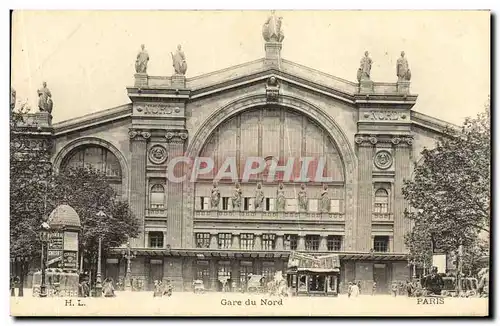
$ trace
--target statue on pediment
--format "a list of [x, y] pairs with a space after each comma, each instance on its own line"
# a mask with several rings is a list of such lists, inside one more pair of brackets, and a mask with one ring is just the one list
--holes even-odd
[[284, 211], [286, 206], [286, 199], [285, 194], [284, 187], [283, 183], [280, 183], [277, 190], [276, 205], [276, 209], [279, 211]]
[[53, 102], [51, 96], [52, 96], [50, 91], [47, 87], [47, 83], [43, 82], [42, 88], [38, 89], [37, 93], [38, 93], [39, 98], [38, 105], [40, 112], [47, 112], [51, 114], [53, 106]]
[[262, 208], [263, 203], [264, 199], [264, 192], [263, 192], [261, 183], [257, 183], [257, 188], [255, 192], [254, 206], [256, 210]]
[[324, 185], [320, 197], [320, 211], [325, 213], [330, 211], [330, 198], [328, 192], [328, 186], [326, 185]]
[[364, 57], [362, 58], [360, 62], [360, 66], [358, 69], [357, 76], [358, 82], [362, 81], [363, 80], [370, 80], [370, 76], [372, 64], [373, 62], [371, 58], [369, 56], [369, 52], [365, 51]]
[[216, 209], [219, 207], [220, 197], [220, 191], [218, 187], [217, 182], [213, 182], [213, 187], [211, 191], [211, 207], [212, 209]]
[[140, 73], [145, 74], [147, 73], [147, 67], [149, 59], [149, 55], [147, 51], [145, 50], [145, 46], [143, 43], [141, 46], [141, 50], [137, 55], [135, 65], [136, 73]]
[[411, 77], [411, 73], [407, 59], [405, 57], [405, 53], [403, 50], [400, 57], [397, 61], [397, 72], [398, 82], [401, 81], [410, 81]]
[[284, 34], [282, 28], [282, 17], [277, 17], [274, 10], [268, 18], [263, 26], [262, 33], [263, 37], [266, 42], [277, 42], [281, 43], [284, 38]]
[[180, 75], [185, 75], [187, 70], [187, 64], [185, 55], [180, 44], [179, 46], [178, 44], [176, 53], [171, 53], [175, 74]]
[[308, 200], [307, 195], [306, 188], [305, 184], [302, 184], [301, 187], [300, 191], [298, 193], [298, 202], [299, 210], [303, 211], [307, 211], [308, 209]]
[[239, 210], [241, 206], [242, 192], [241, 188], [239, 183], [236, 183], [233, 191], [232, 200], [232, 204], [233, 210]]

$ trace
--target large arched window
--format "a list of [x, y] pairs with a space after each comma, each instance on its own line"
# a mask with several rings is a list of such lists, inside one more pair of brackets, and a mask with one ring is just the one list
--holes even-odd
[[71, 151], [65, 158], [61, 166], [63, 169], [71, 167], [76, 168], [92, 168], [104, 173], [109, 183], [117, 193], [121, 193], [122, 176], [122, 172], [120, 163], [117, 157], [110, 151], [102, 146], [94, 145], [89, 145], [85, 146], [80, 146]]
[[387, 213], [389, 209], [389, 195], [387, 190], [382, 188], [380, 188], [376, 190], [375, 195], [374, 212], [377, 213]]
[[156, 184], [151, 187], [150, 196], [150, 208], [155, 209], [164, 209], [165, 207], [165, 190], [163, 186], [164, 185]]

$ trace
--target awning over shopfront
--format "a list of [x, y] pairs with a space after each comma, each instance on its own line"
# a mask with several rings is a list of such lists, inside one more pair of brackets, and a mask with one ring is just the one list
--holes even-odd
[[289, 257], [288, 264], [288, 268], [293, 270], [302, 271], [306, 271], [314, 273], [340, 272], [340, 258], [338, 254], [333, 254], [318, 256], [297, 252], [291, 252]]
[[[133, 248], [132, 251], [136, 257], [142, 256], [157, 257], [161, 256], [174, 257], [195, 257], [199, 259], [208, 259], [212, 258], [225, 259], [252, 258], [279, 259], [288, 260], [293, 252], [296, 255], [311, 255], [311, 253], [307, 253], [287, 251], [263, 251], [228, 249], [206, 249], [202, 248], [184, 249], [148, 248]], [[322, 257], [338, 257], [336, 258], [328, 258], [334, 260], [353, 260], [357, 261], [362, 260], [383, 261], [398, 261], [407, 260], [407, 255], [404, 253], [373, 253], [351, 252], [338, 252], [334, 254], [330, 252], [318, 252], [311, 256]], [[124, 253], [122, 248], [112, 248], [110, 254], [119, 255]], [[341, 266], [339, 261], [338, 266]]]

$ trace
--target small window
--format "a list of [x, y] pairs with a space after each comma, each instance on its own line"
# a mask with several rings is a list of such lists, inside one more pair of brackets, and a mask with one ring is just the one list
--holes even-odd
[[284, 238], [284, 246], [285, 250], [297, 250], [298, 242], [298, 235], [292, 234], [286, 234]]
[[265, 211], [273, 211], [274, 209], [274, 199], [272, 198], [265, 198]]
[[219, 234], [218, 235], [218, 245], [219, 249], [229, 249], [231, 248], [232, 240], [232, 234], [228, 233], [221, 233]]
[[319, 249], [320, 237], [317, 235], [307, 235], [305, 241], [305, 249], [308, 251], [318, 251]]
[[387, 236], [375, 236], [374, 239], [374, 251], [377, 252], [388, 252], [389, 250], [389, 237]]
[[252, 198], [249, 197], [245, 197], [244, 200], [243, 205], [244, 203], [243, 208], [244, 209], [242, 210], [247, 211], [251, 210], [252, 206]]
[[341, 251], [342, 245], [342, 236], [339, 236], [335, 235], [333, 236], [328, 236], [327, 239], [327, 250], [330, 251]]
[[209, 203], [210, 198], [208, 197], [199, 197], [200, 205], [200, 209], [203, 210], [209, 210], [210, 208], [210, 201]]
[[151, 187], [150, 196], [150, 208], [155, 209], [164, 209], [165, 205], [165, 191], [163, 185], [157, 184], [156, 184]]
[[387, 213], [388, 211], [389, 198], [387, 190], [382, 188], [379, 188], [375, 193], [375, 203], [374, 212], [377, 213]]
[[291, 212], [296, 212], [298, 210], [297, 199], [293, 198], [291, 198], [286, 200], [286, 211]]
[[249, 250], [253, 249], [254, 243], [254, 234], [244, 233], [240, 235], [240, 248]]
[[308, 206], [310, 212], [318, 212], [318, 200], [316, 199], [310, 199], [308, 204], [309, 208]]
[[210, 246], [210, 233], [196, 233], [196, 247], [199, 248], [209, 248]]
[[331, 202], [330, 206], [332, 214], [333, 213], [339, 213], [341, 212], [340, 205], [340, 200], [336, 199], [332, 199]]
[[263, 234], [262, 237], [262, 244], [263, 250], [274, 250], [275, 248], [275, 234]]
[[222, 197], [222, 210], [227, 210], [225, 211], [229, 210], [229, 197]]
[[149, 247], [154, 248], [163, 248], [164, 246], [164, 237], [163, 232], [158, 232], [154, 231], [156, 232], [149, 232]]

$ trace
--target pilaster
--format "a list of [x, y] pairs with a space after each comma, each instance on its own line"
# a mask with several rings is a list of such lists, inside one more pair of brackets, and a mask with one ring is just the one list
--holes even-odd
[[404, 213], [405, 209], [409, 208], [408, 202], [404, 198], [402, 191], [404, 180], [410, 178], [411, 174], [411, 147], [413, 143], [413, 139], [408, 137], [404, 138], [394, 138], [395, 163], [394, 200], [394, 251], [398, 252], [402, 252], [406, 251], [406, 247], [404, 243], [404, 235], [410, 231], [410, 221], [404, 217]]
[[372, 137], [364, 138], [357, 136], [355, 140], [358, 145], [358, 199], [357, 220], [356, 231], [357, 229], [356, 250], [363, 251], [369, 251], [373, 245], [369, 243], [371, 237], [372, 205], [372, 177], [373, 155], [373, 147], [377, 141], [376, 137]]
[[130, 206], [131, 210], [139, 221], [139, 235], [135, 238], [131, 239], [131, 245], [134, 247], [143, 247], [145, 244], [144, 227], [144, 223], [146, 203], [146, 155], [147, 141], [151, 135], [148, 131], [144, 131], [135, 129], [130, 129], [129, 131], [131, 155], [130, 174], [131, 185], [130, 194]]
[[[183, 244], [183, 188], [184, 182], [178, 182], [168, 181], [167, 184], [168, 199], [167, 208], [167, 234], [168, 244], [174, 248], [181, 248]], [[169, 160], [182, 156], [184, 152], [184, 143], [188, 136], [186, 132], [172, 132], [168, 131], [166, 135], [169, 156]], [[173, 171], [171, 171], [176, 177], [180, 177], [184, 175], [184, 163], [175, 164]]]

